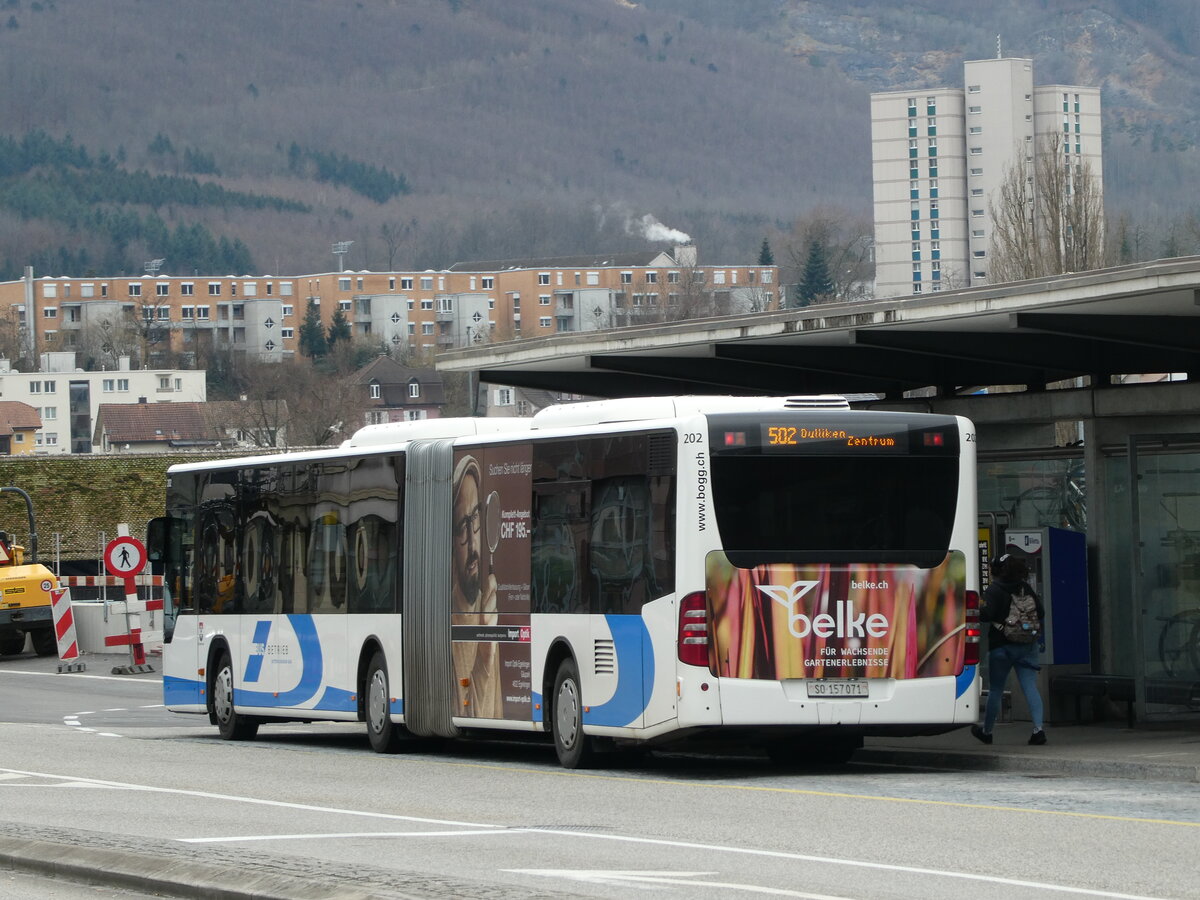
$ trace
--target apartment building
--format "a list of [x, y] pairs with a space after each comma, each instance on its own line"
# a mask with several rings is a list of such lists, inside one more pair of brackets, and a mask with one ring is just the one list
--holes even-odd
[[1070, 178], [1087, 164], [1098, 180], [1102, 171], [1100, 89], [1067, 85], [1035, 86], [1032, 59], [1001, 58], [964, 62], [964, 87], [881, 92], [871, 95], [871, 115], [876, 273], [875, 296], [883, 298], [989, 284], [988, 271], [993, 227], [989, 210], [1014, 165], [1023, 169], [1033, 195], [1035, 217], [1045, 213], [1037, 203], [1039, 155], [1053, 150]]
[[9, 360], [0, 359], [0, 399], [28, 404], [40, 416], [41, 429], [31, 436], [34, 452], [47, 454], [92, 453], [94, 430], [101, 403], [118, 404], [152, 404], [175, 401], [202, 402], [206, 400], [205, 372], [199, 370], [133, 369], [127, 356], [121, 358], [116, 369], [105, 371], [83, 371], [76, 368], [74, 352], [51, 352], [42, 354], [37, 371], [23, 372], [13, 371]]
[[75, 351], [101, 332], [145, 364], [194, 363], [209, 349], [242, 351], [265, 361], [278, 361], [297, 352], [301, 325], [310, 304], [315, 306], [326, 329], [340, 309], [356, 336], [428, 352], [496, 340], [603, 328], [676, 318], [763, 311], [780, 305], [777, 266], [697, 266], [695, 248], [687, 245], [674, 251], [466, 263], [439, 272], [340, 272], [287, 277], [185, 277], [150, 275], [128, 278], [33, 277], [0, 284], [0, 319], [19, 340], [22, 357], [36, 359], [43, 351]]

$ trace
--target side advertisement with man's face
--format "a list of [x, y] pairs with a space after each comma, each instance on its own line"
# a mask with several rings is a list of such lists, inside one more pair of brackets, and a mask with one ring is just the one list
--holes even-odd
[[458, 449], [454, 457], [452, 538], [451, 609], [454, 673], [461, 717], [531, 720], [530, 611], [531, 445]]

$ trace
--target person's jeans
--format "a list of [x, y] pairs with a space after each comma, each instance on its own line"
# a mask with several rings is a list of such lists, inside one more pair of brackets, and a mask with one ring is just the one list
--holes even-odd
[[1040, 668], [1037, 663], [1039, 648], [1036, 643], [1026, 644], [1007, 644], [991, 649], [988, 655], [989, 673], [989, 691], [983, 726], [983, 731], [990, 734], [1001, 709], [1004, 689], [1010, 672], [1015, 669], [1019, 685], [1027, 703], [1035, 732], [1043, 729], [1043, 705], [1037, 686], [1037, 674]]

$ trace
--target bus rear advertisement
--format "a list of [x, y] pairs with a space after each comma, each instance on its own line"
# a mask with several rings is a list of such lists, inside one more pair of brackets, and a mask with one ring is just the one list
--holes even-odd
[[171, 710], [207, 715], [226, 739], [250, 739], [264, 722], [362, 721], [374, 750], [393, 753], [419, 737], [495, 736], [498, 730], [548, 736], [564, 766], [588, 766], [604, 749], [724, 735], [782, 758], [846, 759], [869, 733], [936, 733], [976, 721], [978, 697], [978, 573], [972, 569], [976, 524], [973, 427], [957, 417], [851, 410], [842, 398], [679, 397], [587, 402], [548, 408], [531, 419], [445, 419], [367, 426], [339, 448], [174, 466], [169, 473], [166, 516], [151, 524], [150, 554], [167, 576], [164, 700]]

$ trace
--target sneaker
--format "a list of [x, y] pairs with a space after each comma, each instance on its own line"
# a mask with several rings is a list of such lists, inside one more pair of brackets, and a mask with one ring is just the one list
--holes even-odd
[[984, 732], [981, 726], [977, 725], [972, 725], [970, 731], [970, 733], [978, 740], [987, 745], [991, 745], [993, 741], [993, 737], [991, 733]]
[[1028, 742], [1031, 745], [1045, 745], [1047, 742], [1047, 738], [1044, 730], [1038, 730], [1031, 735]]

